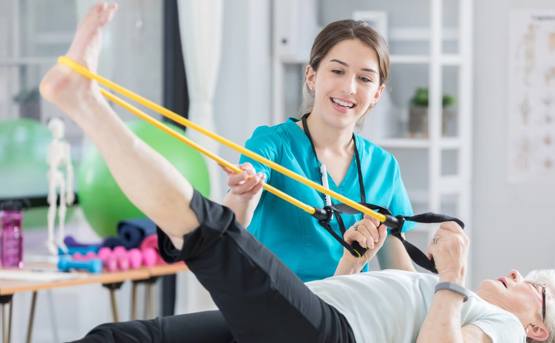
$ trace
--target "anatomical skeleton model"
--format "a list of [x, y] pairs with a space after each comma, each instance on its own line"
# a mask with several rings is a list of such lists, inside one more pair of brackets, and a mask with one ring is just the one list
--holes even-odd
[[[52, 255], [57, 256], [59, 247], [65, 252], [67, 249], [63, 243], [64, 233], [64, 225], [67, 206], [72, 204], [74, 200], [73, 183], [73, 168], [71, 163], [70, 146], [64, 139], [64, 122], [58, 118], [52, 118], [48, 124], [48, 128], [52, 133], [53, 139], [48, 148], [48, 154], [47, 159], [49, 167], [48, 176], [49, 187], [48, 196], [48, 202], [49, 206], [47, 222], [48, 228], [48, 237], [47, 246], [49, 251]], [[55, 234], [56, 213], [58, 216], [58, 224], [59, 228]], [[60, 201], [58, 201], [58, 193]]]

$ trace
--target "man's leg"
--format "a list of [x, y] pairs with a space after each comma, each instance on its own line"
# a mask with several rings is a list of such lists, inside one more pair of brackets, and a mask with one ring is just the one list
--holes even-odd
[[92, 330], [82, 339], [74, 342], [85, 343], [107, 343], [126, 342], [149, 343], [176, 343], [191, 342], [214, 343], [230, 343], [235, 342], [227, 324], [219, 311], [207, 311], [196, 313], [163, 317], [150, 320], [141, 320], [118, 323], [110, 323], [99, 325]]
[[[188, 205], [192, 196], [192, 188], [189, 182], [167, 161], [163, 157], [134, 135], [118, 117], [100, 93], [97, 84], [83, 77], [61, 64], [57, 64], [49, 70], [41, 82], [40, 89], [44, 98], [53, 103], [78, 124], [98, 148], [116, 181], [128, 198], [144, 213], [160, 226], [169, 235], [174, 238], [176, 244], [180, 247], [179, 237], [189, 232], [199, 225]], [[100, 50], [102, 28], [110, 21], [116, 9], [116, 5], [96, 4], [88, 13], [82, 21], [77, 31], [67, 56], [95, 72]]]
[[169, 262], [183, 260], [205, 288], [210, 292], [213, 299], [229, 324], [234, 337], [240, 342], [354, 342], [352, 331], [346, 319], [334, 308], [323, 301], [308, 289], [301, 280], [237, 222], [231, 209], [206, 199], [195, 190], [190, 206], [201, 224], [198, 228], [183, 237], [184, 243], [182, 249], [176, 249], [166, 235], [159, 230], [159, 246], [162, 256]]

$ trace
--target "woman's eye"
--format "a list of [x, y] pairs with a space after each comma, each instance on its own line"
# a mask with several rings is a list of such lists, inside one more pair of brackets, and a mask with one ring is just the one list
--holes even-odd
[[336, 70], [332, 70], [333, 74], [334, 73], [339, 75], [344, 73], [343, 72], [342, 70], [338, 70], [334, 69]]
[[369, 78], [365, 77], [360, 77], [360, 80], [365, 83], [369, 83], [374, 81], [373, 80]]

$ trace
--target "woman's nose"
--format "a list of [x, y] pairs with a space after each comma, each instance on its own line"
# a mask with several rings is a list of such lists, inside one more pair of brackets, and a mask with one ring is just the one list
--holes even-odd
[[356, 93], [356, 85], [357, 87], [356, 81], [356, 77], [352, 76], [348, 76], [350, 77], [345, 78], [345, 82], [343, 86], [344, 89], [343, 90], [347, 95], [351, 95]]

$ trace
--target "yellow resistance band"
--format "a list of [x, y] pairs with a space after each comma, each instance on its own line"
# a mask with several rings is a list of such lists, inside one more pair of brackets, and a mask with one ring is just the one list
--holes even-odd
[[[220, 165], [237, 173], [241, 173], [243, 170], [233, 164], [213, 153], [207, 150], [175, 130], [168, 127], [158, 120], [151, 117], [137, 108], [118, 97], [101, 88], [100, 89], [101, 93], [107, 98], [130, 112], [173, 137], [190, 146], [213, 160]], [[268, 184], [264, 183], [263, 188], [269, 192], [290, 203], [293, 205], [298, 207], [312, 215], [316, 210], [312, 207], [296, 199], [274, 187]]]
[[[335, 199], [364, 214], [383, 222], [387, 219], [385, 215], [376, 212], [338, 193], [328, 189], [319, 184], [307, 179], [300, 175], [243, 147], [216, 134], [147, 99], [89, 70], [66, 56], [62, 56], [58, 58], [58, 62], [69, 67], [86, 78], [94, 80], [100, 84], [112, 90], [173, 121], [195, 130], [238, 152], [291, 178], [322, 193], [326, 194]], [[289, 196], [288, 199], [281, 196], [286, 194], [274, 188], [275, 192], [269, 191], [277, 196], [301, 208], [312, 215], [315, 211], [314, 208], [300, 202]], [[124, 103], [122, 99], [115, 100], [115, 96], [103, 90], [102, 94], [111, 100], [120, 104]], [[208, 152], [204, 149], [200, 150], [200, 146], [189, 144], [202, 153]], [[218, 158], [217, 162], [225, 166], [231, 165], [226, 160], [226, 164], [220, 163], [223, 159]], [[243, 172], [238, 168], [234, 166], [231, 170], [238, 172]], [[167, 133], [174, 132], [178, 135], [174, 130], [168, 129], [163, 129]], [[131, 110], [132, 106], [128, 104], [124, 108]], [[158, 127], [160, 127], [149, 120], [148, 122]], [[177, 138], [188, 144], [184, 139]], [[294, 199], [295, 203], [289, 201]], [[136, 116], [137, 112], [132, 111]]]

